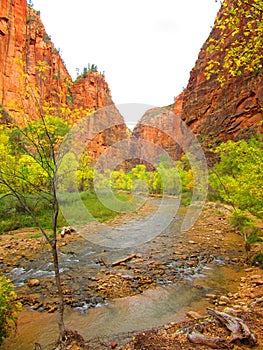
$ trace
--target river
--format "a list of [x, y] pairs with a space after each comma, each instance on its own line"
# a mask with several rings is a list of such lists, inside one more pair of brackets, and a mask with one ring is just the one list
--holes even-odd
[[[220, 249], [199, 251], [202, 246], [190, 244], [191, 235], [181, 232], [179, 228], [185, 214], [185, 209], [180, 209], [176, 215], [170, 221], [172, 201], [166, 203], [170, 223], [159, 236], [155, 235], [145, 243], [135, 247], [118, 249], [98, 246], [91, 242], [84, 243], [77, 240], [66, 246], [60, 253], [61, 266], [65, 274], [70, 273], [70, 277], [79, 275], [78, 295], [80, 299], [84, 295], [84, 291], [81, 287], [87, 278], [87, 273], [97, 273], [103, 267], [96, 263], [100, 259], [112, 262], [135, 251], [141, 259], [130, 263], [129, 270], [125, 272], [134, 278], [133, 270], [140, 269], [141, 274], [149, 273], [149, 261], [157, 262], [163, 266], [164, 274], [155, 275], [156, 287], [147, 289], [136, 295], [96, 303], [94, 307], [84, 302], [77, 308], [67, 308], [65, 318], [67, 328], [77, 330], [86, 340], [98, 337], [112, 341], [122, 342], [129, 338], [128, 333], [159, 326], [172, 321], [177, 321], [183, 318], [189, 310], [194, 309], [203, 312], [209, 303], [205, 296], [209, 293], [223, 294], [236, 289], [239, 280], [243, 273], [242, 268], [237, 265], [226, 262]], [[34, 349], [34, 343], [39, 342], [45, 350], [57, 336], [56, 314], [35, 311], [25, 307], [19, 317], [17, 334], [6, 342], [3, 349], [22, 350]], [[21, 286], [28, 277], [52, 276], [52, 268], [47, 263], [46, 254], [42, 254], [42, 260], [34, 261], [19, 270], [12, 269], [9, 275], [14, 281], [16, 285]], [[141, 220], [129, 219], [117, 227], [119, 232], [126, 232], [134, 227], [137, 233], [143, 222], [150, 219], [146, 217]], [[236, 258], [234, 247], [239, 238], [232, 235], [229, 241], [233, 241], [227, 252]], [[165, 210], [162, 214], [163, 223], [165, 220]], [[123, 273], [123, 269], [118, 269], [117, 273]], [[154, 224], [160, 224], [159, 220]]]

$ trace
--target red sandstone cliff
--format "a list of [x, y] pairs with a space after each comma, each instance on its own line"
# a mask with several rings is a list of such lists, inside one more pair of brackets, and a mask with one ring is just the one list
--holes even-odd
[[[37, 118], [39, 113], [39, 101], [48, 101], [50, 105], [54, 107], [62, 118], [71, 118], [72, 123], [81, 117], [85, 116], [87, 109], [95, 111], [111, 105], [110, 113], [102, 112], [98, 114], [102, 121], [102, 125], [110, 125], [114, 122], [117, 126], [104, 132], [100, 132], [90, 146], [90, 153], [97, 157], [105, 147], [127, 136], [127, 130], [122, 117], [114, 106], [111, 97], [109, 88], [104, 76], [96, 72], [90, 70], [73, 82], [59, 54], [45, 30], [37, 11], [26, 4], [26, 0], [1, 0], [0, 15], [0, 105], [1, 109], [0, 122], [5, 123], [10, 116], [18, 121], [22, 120], [21, 114], [30, 114], [32, 118]], [[73, 112], [65, 116], [60, 110], [60, 106], [65, 106]], [[77, 109], [81, 113], [74, 113]]]
[[[22, 103], [27, 101], [21, 101], [26, 94], [25, 85], [30, 85], [34, 89], [39, 88], [41, 97], [57, 103], [66, 101], [66, 87], [64, 82], [71, 79], [66, 69], [58, 52], [55, 48], [46, 32], [37, 12], [31, 8], [27, 7], [26, 0], [16, 0], [12, 1], [8, 0], [3, 0], [1, 4], [0, 13], [0, 59], [1, 63], [0, 68], [0, 104], [10, 112], [17, 112]], [[43, 73], [44, 77], [40, 73], [40, 68], [41, 63], [45, 63], [46, 67]], [[26, 74], [27, 78], [23, 77], [22, 73]], [[33, 106], [27, 105], [27, 109]]]
[[[252, 134], [263, 131], [261, 123], [263, 119], [263, 70], [253, 73], [230, 78], [225, 85], [221, 87], [217, 80], [217, 75], [212, 75], [209, 81], [205, 77], [205, 68], [210, 60], [219, 60], [224, 61], [224, 55], [230, 43], [234, 38], [226, 32], [227, 38], [224, 50], [219, 58], [217, 52], [208, 52], [207, 47], [210, 38], [218, 39], [219, 33], [215, 27], [211, 32], [209, 37], [202, 47], [195, 65], [190, 74], [190, 78], [187, 86], [183, 93], [178, 96], [174, 103], [169, 109], [182, 119], [200, 140], [205, 148], [209, 148], [214, 146], [220, 142], [231, 139], [236, 140], [243, 138], [247, 138]], [[175, 145], [171, 147], [171, 139], [163, 133], [159, 135], [146, 125], [150, 112], [148, 111], [142, 118], [134, 129], [134, 135], [156, 143], [167, 149], [174, 156], [178, 155], [177, 154]], [[156, 127], [161, 126], [163, 131], [163, 124], [168, 135], [174, 134], [176, 139], [180, 133], [174, 121], [177, 118], [171, 118], [171, 114], [163, 113], [156, 120]], [[223, 6], [217, 16], [221, 16], [224, 10]], [[180, 141], [184, 142], [184, 135]]]

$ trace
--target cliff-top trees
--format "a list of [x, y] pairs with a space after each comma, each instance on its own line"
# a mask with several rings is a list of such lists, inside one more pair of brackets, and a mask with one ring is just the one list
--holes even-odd
[[222, 5], [222, 9], [216, 19], [214, 29], [217, 37], [211, 37], [207, 43], [207, 51], [212, 54], [212, 58], [208, 63], [206, 69], [206, 76], [209, 80], [212, 74], [217, 74], [217, 79], [222, 86], [231, 76], [237, 76], [243, 73], [255, 72], [262, 69], [263, 59], [263, 54], [262, 50], [263, 44], [263, 0], [225, 0]]

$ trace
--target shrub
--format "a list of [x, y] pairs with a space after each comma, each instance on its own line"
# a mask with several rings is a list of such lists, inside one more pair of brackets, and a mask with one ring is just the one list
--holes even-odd
[[19, 311], [21, 311], [21, 303], [18, 302], [16, 294], [15, 294], [13, 285], [11, 281], [0, 275], [0, 346], [2, 343], [4, 338], [8, 337], [10, 331], [16, 327], [17, 317]]

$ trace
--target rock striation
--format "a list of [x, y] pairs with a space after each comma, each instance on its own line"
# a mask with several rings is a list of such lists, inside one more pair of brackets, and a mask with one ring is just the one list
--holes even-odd
[[[263, 114], [263, 70], [252, 73], [230, 78], [225, 85], [221, 86], [217, 80], [217, 75], [213, 74], [208, 81], [205, 76], [205, 68], [210, 60], [224, 60], [224, 56], [228, 47], [233, 39], [229, 33], [225, 33], [227, 38], [224, 51], [220, 53], [221, 57], [218, 57], [218, 52], [210, 52], [207, 49], [211, 38], [217, 40], [219, 36], [218, 30], [214, 26], [208, 38], [202, 47], [194, 67], [190, 73], [189, 81], [186, 88], [175, 100], [171, 106], [163, 108], [164, 112], [156, 121], [156, 127], [165, 125], [167, 134], [175, 133], [175, 140], [181, 132], [174, 123], [170, 113], [164, 113], [167, 108], [180, 118], [193, 132], [198, 138], [206, 150], [214, 147], [222, 141], [245, 139], [258, 132], [263, 132], [262, 126]], [[134, 137], [141, 137], [151, 142], [156, 142], [164, 147], [173, 156], [177, 154], [175, 145], [171, 147], [171, 139], [163, 134], [157, 137], [150, 127], [146, 125], [150, 114], [149, 110], [140, 120], [134, 130]], [[225, 7], [222, 6], [217, 16], [222, 16]]]
[[98, 117], [102, 119], [100, 125], [114, 125], [111, 130], [101, 131], [90, 144], [90, 154], [98, 157], [105, 147], [109, 146], [109, 138], [112, 143], [128, 136], [127, 129], [123, 118], [114, 105], [111, 96], [110, 90], [103, 74], [96, 71], [89, 70], [80, 76], [73, 82], [59, 53], [52, 42], [40, 18], [40, 14], [25, 2], [27, 0], [2, 0], [0, 10], [0, 105], [1, 113], [0, 123], [7, 123], [10, 118], [22, 123], [22, 114], [29, 114], [33, 118], [38, 118], [40, 101], [48, 101], [50, 105], [57, 110], [57, 114], [73, 123], [84, 116], [86, 112], [97, 111], [110, 106], [110, 113], [100, 112]]

